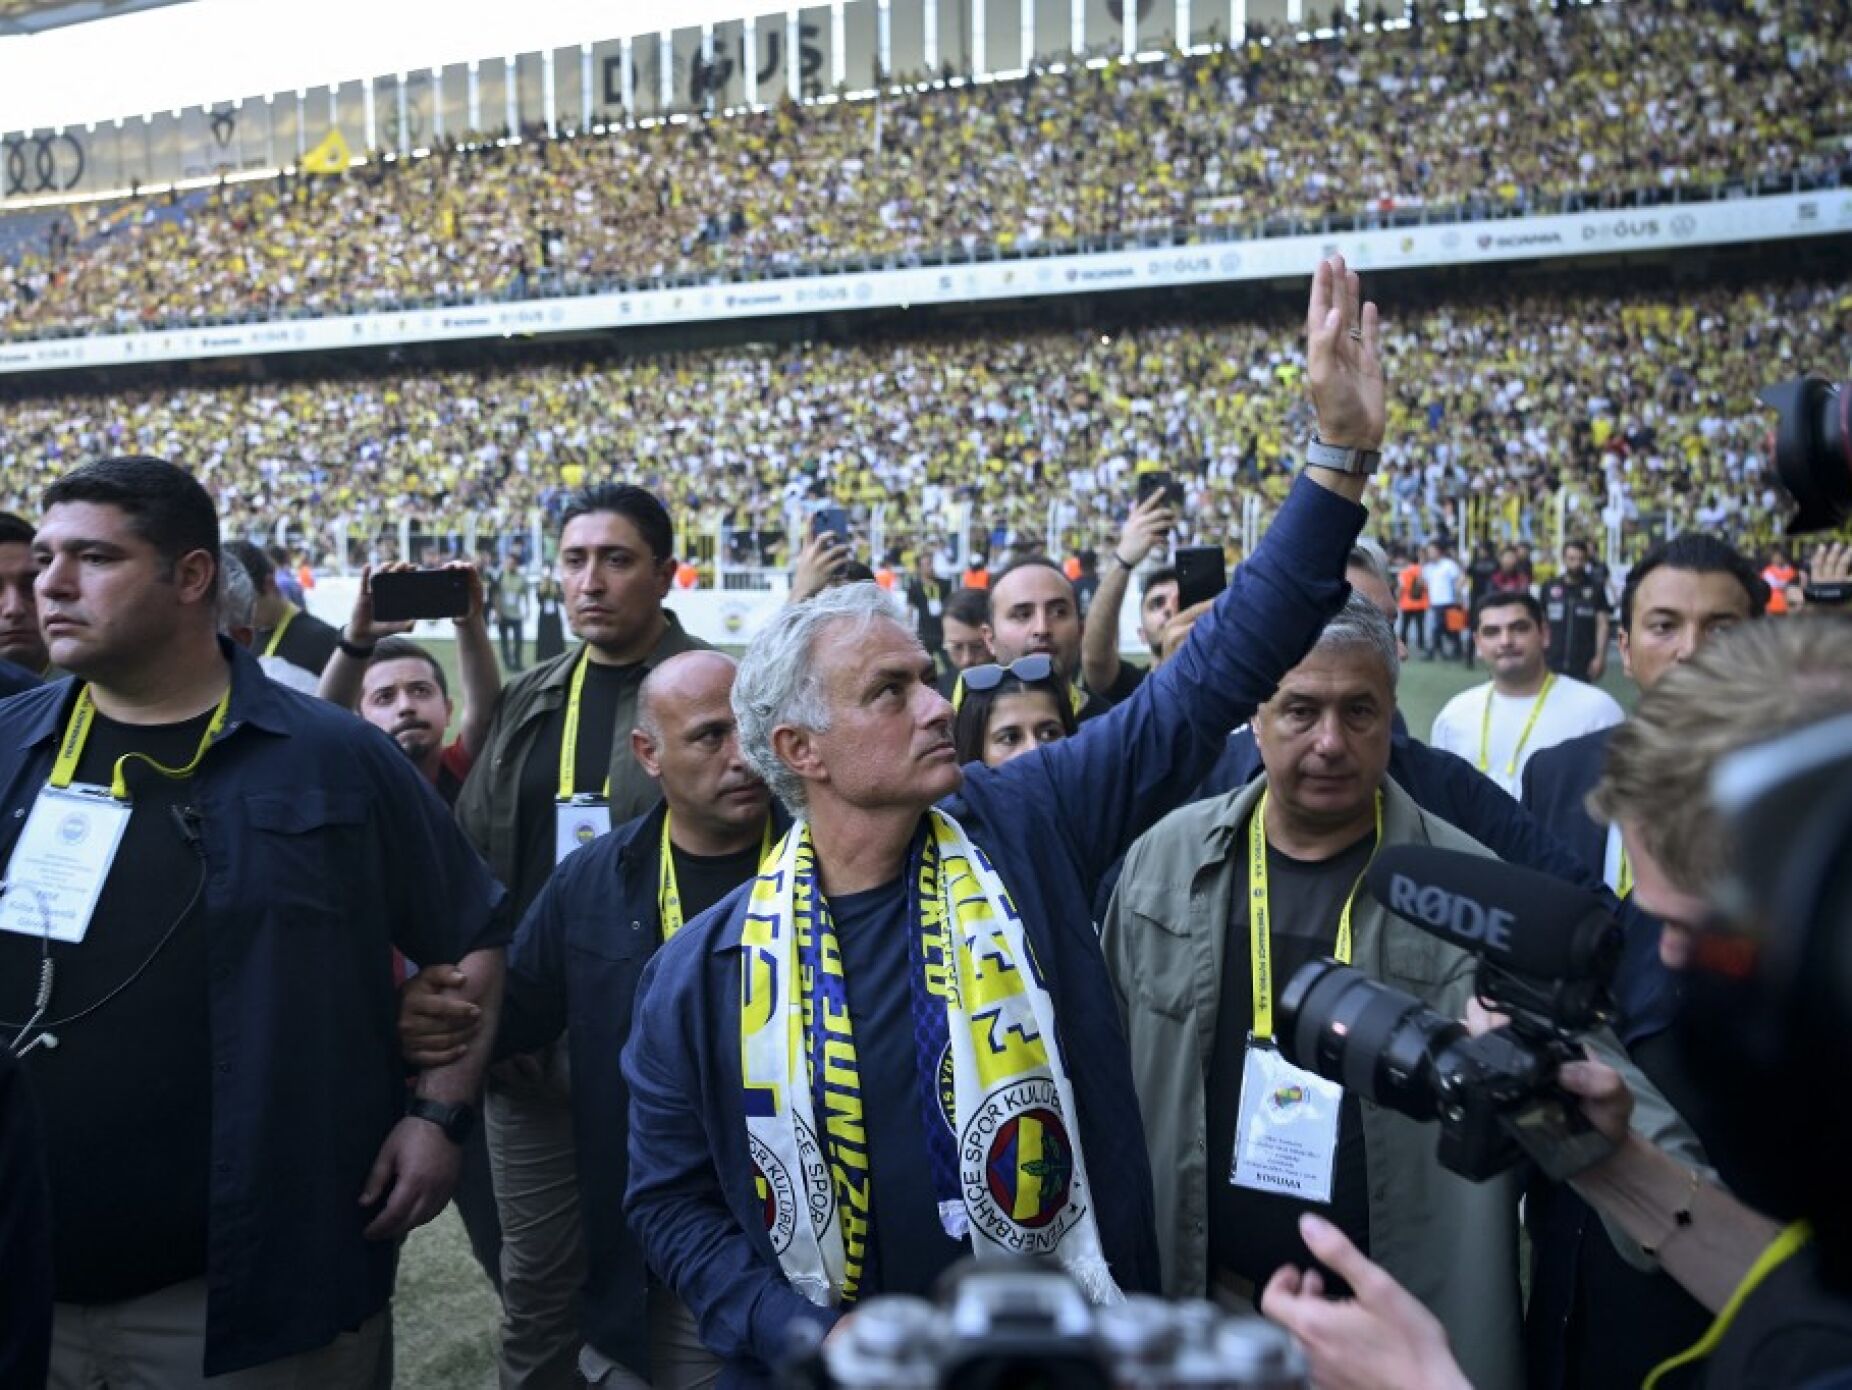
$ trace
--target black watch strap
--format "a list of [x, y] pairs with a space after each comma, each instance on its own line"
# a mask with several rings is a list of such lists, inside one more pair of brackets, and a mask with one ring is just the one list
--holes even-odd
[[337, 645], [340, 651], [353, 659], [363, 661], [369, 660], [375, 652], [375, 644], [360, 645], [350, 641], [344, 627], [337, 635]]
[[407, 1116], [432, 1122], [454, 1143], [462, 1145], [472, 1132], [476, 1121], [476, 1109], [470, 1105], [445, 1103], [415, 1096], [408, 1098], [406, 1110]]

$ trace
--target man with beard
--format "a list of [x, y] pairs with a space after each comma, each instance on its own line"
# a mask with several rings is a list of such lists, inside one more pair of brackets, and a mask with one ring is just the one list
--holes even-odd
[[[443, 740], [454, 714], [444, 670], [432, 653], [402, 635], [412, 629], [413, 623], [378, 623], [372, 618], [371, 570], [364, 570], [353, 612], [316, 691], [325, 700], [355, 709], [368, 722], [391, 736], [452, 808], [482, 745], [503, 683], [488, 630], [481, 577], [471, 564], [456, 562], [470, 577], [471, 600], [468, 614], [455, 620], [457, 659], [465, 697], [457, 738], [446, 747]], [[413, 567], [403, 563], [382, 568], [382, 572]]]

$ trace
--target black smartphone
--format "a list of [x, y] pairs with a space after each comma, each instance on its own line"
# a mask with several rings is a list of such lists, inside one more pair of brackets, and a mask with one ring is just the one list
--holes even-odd
[[1226, 564], [1222, 549], [1213, 545], [1177, 548], [1174, 558], [1174, 567], [1178, 576], [1178, 612], [1219, 595], [1227, 586]]
[[825, 507], [818, 510], [813, 516], [812, 527], [812, 535], [833, 534], [846, 544], [849, 539], [849, 517], [846, 509], [839, 507]]
[[1163, 492], [1166, 503], [1174, 508], [1181, 508], [1183, 501], [1183, 490], [1181, 484], [1176, 481], [1169, 470], [1157, 469], [1138, 473], [1136, 485], [1136, 501], [1141, 504], [1155, 492]]
[[442, 568], [381, 573], [371, 576], [370, 586], [374, 620], [382, 622], [393, 622], [466, 617], [470, 607], [470, 576], [466, 570]]

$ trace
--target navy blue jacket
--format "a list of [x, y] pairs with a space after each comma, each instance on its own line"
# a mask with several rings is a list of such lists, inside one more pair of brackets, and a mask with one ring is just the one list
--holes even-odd
[[[655, 809], [576, 850], [559, 865], [527, 912], [509, 949], [507, 979], [496, 1052], [503, 1056], [535, 1050], [567, 1034], [572, 1083], [572, 1108], [581, 1208], [588, 1262], [581, 1309], [583, 1335], [594, 1348], [646, 1380], [650, 1378], [646, 1268], [643, 1253], [623, 1217], [622, 1203], [629, 1172], [628, 1132], [629, 1090], [620, 1068], [620, 1053], [628, 1040], [639, 979], [660, 944], [659, 855], [666, 806], [659, 802]], [[775, 814], [774, 832], [781, 835], [785, 822]]]
[[42, 678], [29, 670], [10, 661], [0, 660], [0, 699], [41, 686], [44, 682]]
[[[405, 1095], [391, 949], [423, 962], [451, 962], [502, 942], [493, 925], [502, 893], [434, 791], [390, 738], [334, 705], [293, 692], [266, 677], [251, 654], [220, 639], [233, 673], [228, 719], [193, 780], [207, 871], [201, 915], [208, 938], [208, 1010], [213, 1055], [205, 1375], [239, 1370], [324, 1345], [386, 1307], [394, 1279], [397, 1245], [362, 1238], [371, 1215], [356, 1202], [382, 1143], [404, 1113]], [[45, 782], [77, 687], [69, 678], [0, 702], [0, 813], [17, 828]]]
[[[995, 769], [969, 765], [963, 790], [944, 804], [993, 862], [1014, 899], [1054, 1003], [1105, 1253], [1122, 1287], [1156, 1292], [1159, 1282], [1149, 1165], [1124, 1036], [1088, 907], [1102, 874], [1135, 838], [1184, 800], [1220, 752], [1229, 729], [1248, 717], [1302, 657], [1348, 594], [1342, 571], [1364, 511], [1301, 479], [1261, 544], [1180, 651], [1123, 703], [1073, 736]], [[747, 1150], [740, 1077], [740, 933], [748, 894], [743, 889], [686, 927], [650, 964], [624, 1066], [631, 1089], [631, 1173], [625, 1211], [653, 1266], [695, 1313], [705, 1345], [728, 1361], [728, 1384], [747, 1383], [782, 1356], [793, 1320], [834, 1321], [787, 1285], [770, 1244]], [[911, 1084], [911, 1079], [868, 1078], [871, 1085]]]

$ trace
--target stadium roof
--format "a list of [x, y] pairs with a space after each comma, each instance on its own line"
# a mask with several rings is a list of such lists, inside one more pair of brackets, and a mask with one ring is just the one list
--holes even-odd
[[767, 7], [752, 0], [676, 0], [671, 7], [649, 0], [560, 0], [524, 5], [499, 0], [326, 0], [300, 7], [241, 0], [0, 0], [0, 131], [31, 130], [95, 123], [505, 55], [534, 52], [659, 31], [668, 18], [681, 29], [755, 13]]
[[175, 3], [182, 0], [0, 0], [0, 35], [33, 33]]

